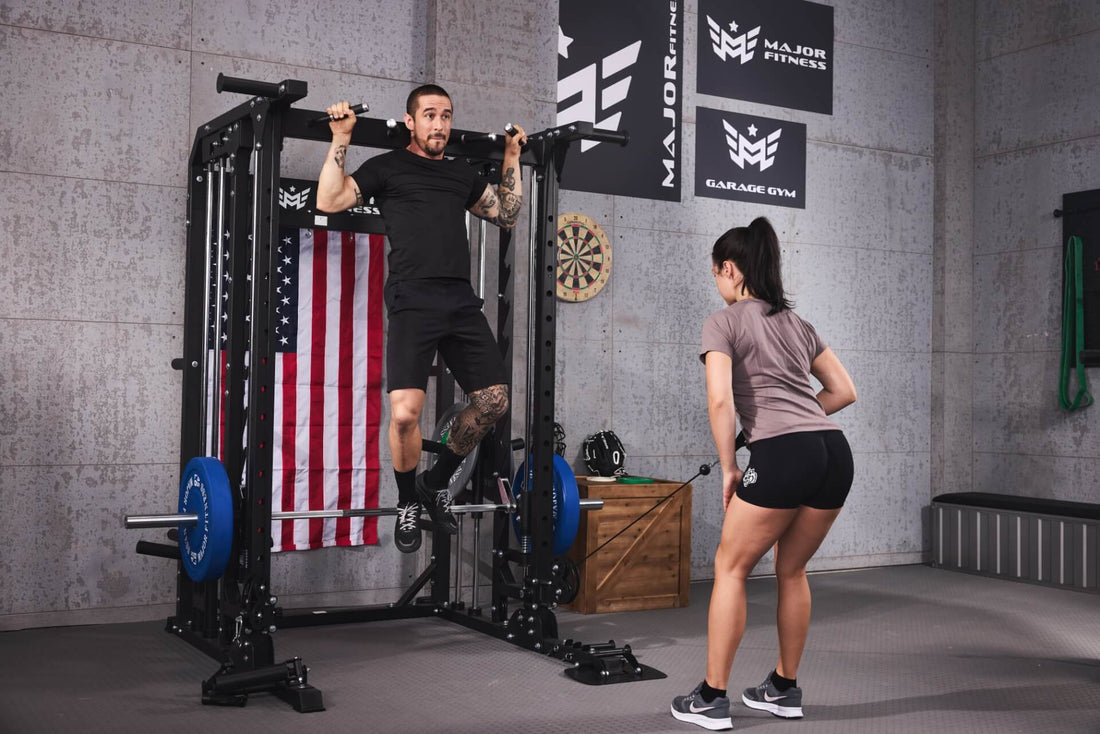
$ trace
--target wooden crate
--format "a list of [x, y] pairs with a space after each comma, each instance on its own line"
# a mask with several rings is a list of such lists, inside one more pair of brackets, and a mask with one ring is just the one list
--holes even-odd
[[581, 498], [603, 498], [604, 509], [582, 513], [577, 538], [568, 554], [580, 567], [580, 592], [569, 608], [582, 613], [614, 612], [687, 606], [689, 602], [691, 523], [691, 484], [687, 485], [582, 564], [582, 559], [681, 485], [662, 480], [646, 484], [590, 483], [581, 475], [577, 480]]

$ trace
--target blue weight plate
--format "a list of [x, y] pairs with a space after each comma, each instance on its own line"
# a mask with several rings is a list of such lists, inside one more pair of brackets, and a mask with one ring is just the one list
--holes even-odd
[[215, 580], [223, 574], [231, 554], [234, 529], [232, 493], [224, 466], [218, 459], [210, 457], [195, 457], [187, 464], [180, 483], [179, 512], [198, 515], [198, 522], [191, 526], [179, 526], [180, 555], [185, 569], [191, 579], [197, 582]]
[[555, 453], [554, 458], [554, 476], [556, 507], [554, 529], [553, 551], [555, 555], [561, 555], [567, 552], [573, 543], [578, 529], [580, 515], [579, 494], [575, 476], [567, 461]]
[[[553, 514], [553, 534], [552, 551], [555, 556], [566, 553], [573, 543], [578, 529], [580, 512], [578, 491], [575, 476], [569, 464], [560, 456], [555, 454], [553, 458], [553, 492], [552, 496]], [[528, 489], [529, 479], [526, 462], [521, 465], [515, 477], [513, 489], [518, 509], [521, 497]], [[516, 536], [522, 541], [520, 516], [518, 510], [513, 516], [513, 526]]]

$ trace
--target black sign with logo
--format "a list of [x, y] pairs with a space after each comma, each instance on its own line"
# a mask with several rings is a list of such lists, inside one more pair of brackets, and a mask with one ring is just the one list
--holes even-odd
[[280, 227], [317, 228], [352, 232], [385, 234], [385, 227], [381, 214], [373, 199], [361, 206], [354, 207], [338, 213], [327, 213], [316, 210], [316, 191], [317, 181], [289, 178], [281, 178], [279, 186], [278, 204], [280, 213]]
[[697, 109], [695, 195], [701, 196], [805, 209], [806, 128], [803, 124], [710, 109], [701, 107]]
[[561, 185], [565, 189], [673, 201], [681, 200], [681, 110], [683, 66], [683, 0], [632, 0], [627, 13], [621, 0], [559, 0], [557, 125], [586, 120], [599, 128], [629, 132], [629, 144], [624, 147], [604, 142], [579, 141], [572, 144], [565, 161]]
[[699, 0], [697, 92], [706, 94], [828, 114], [832, 114], [834, 34], [834, 9], [829, 6], [798, 0], [769, 0], [765, 2], [731, 2], [727, 0]]

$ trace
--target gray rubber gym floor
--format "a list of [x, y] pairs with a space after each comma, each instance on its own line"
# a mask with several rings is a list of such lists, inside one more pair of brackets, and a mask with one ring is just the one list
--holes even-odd
[[[694, 732], [704, 730], [672, 720], [668, 708], [671, 698], [692, 688], [703, 675], [708, 584], [695, 584], [690, 608], [588, 616], [560, 613], [561, 636], [592, 642], [630, 643], [642, 661], [668, 674], [668, 679], [597, 687], [584, 686], [564, 676], [562, 663], [435, 618], [285, 630], [276, 634], [276, 660], [300, 656], [311, 669], [310, 682], [323, 692], [327, 711], [301, 715], [270, 694], [254, 694], [245, 708], [202, 707], [199, 684], [218, 668], [214, 661], [163, 630], [163, 622], [18, 631], [0, 634], [0, 731], [13, 734], [40, 732], [285, 732], [450, 733], [515, 732], [545, 734]], [[813, 575], [814, 619], [798, 682], [804, 691], [804, 720], [786, 721], [735, 704], [733, 729], [757, 732], [893, 732], [921, 734], [936, 732], [1100, 732], [1100, 596], [919, 567], [907, 566]], [[749, 621], [730, 686], [739, 689], [761, 681], [774, 663], [774, 580], [762, 578], [749, 580]]]

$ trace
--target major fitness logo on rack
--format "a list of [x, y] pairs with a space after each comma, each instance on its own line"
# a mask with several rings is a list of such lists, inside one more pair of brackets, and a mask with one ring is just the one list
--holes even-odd
[[696, 166], [695, 196], [744, 201], [805, 209], [806, 126], [802, 124], [697, 107]]
[[832, 112], [833, 8], [803, 0], [771, 0], [766, 3], [729, 3], [722, 0], [699, 0], [699, 30], [698, 91], [702, 93], [828, 114]]
[[345, 231], [385, 233], [384, 225], [379, 207], [373, 198], [362, 205], [350, 208], [345, 211], [332, 214], [321, 213], [316, 208], [316, 193], [313, 189], [317, 181], [289, 178], [283, 178], [280, 182], [278, 202], [280, 209], [280, 225], [286, 227], [310, 228], [321, 227]]
[[626, 147], [586, 140], [569, 152], [561, 183], [565, 189], [675, 201], [681, 200], [680, 135], [682, 76], [682, 0], [635, 0], [625, 15], [615, 0], [561, 0], [559, 6], [557, 125], [580, 121], [591, 122], [595, 127], [629, 132], [629, 143]]

